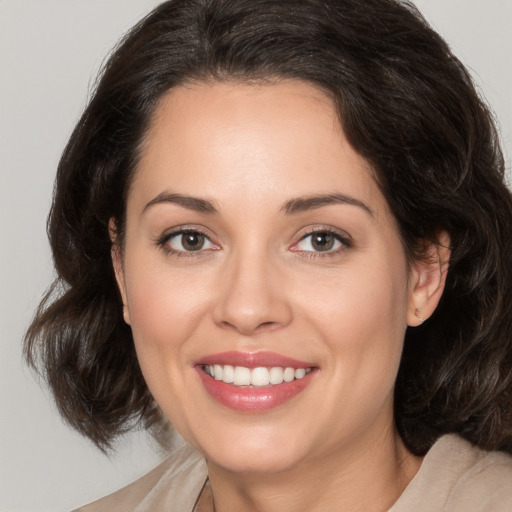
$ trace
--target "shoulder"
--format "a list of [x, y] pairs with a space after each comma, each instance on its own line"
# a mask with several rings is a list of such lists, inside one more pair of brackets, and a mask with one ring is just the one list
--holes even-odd
[[207, 473], [204, 458], [188, 445], [179, 449], [164, 460], [161, 464], [145, 475], [131, 484], [108, 496], [76, 510], [75, 512], [113, 512], [117, 511], [128, 512], [148, 511], [157, 512], [167, 510], [172, 510], [178, 512], [191, 512], [206, 479]]
[[510, 512], [512, 508], [512, 457], [502, 452], [486, 452], [472, 445], [467, 441], [456, 435], [446, 435], [439, 439], [427, 454], [418, 473], [390, 512], [399, 512], [412, 510], [434, 512]]
[[456, 444], [461, 452], [467, 451], [467, 465], [462, 472], [456, 484], [454, 485], [447, 504], [447, 510], [460, 511], [491, 512], [512, 511], [512, 457], [502, 452], [487, 452], [472, 446], [466, 441], [456, 437]]

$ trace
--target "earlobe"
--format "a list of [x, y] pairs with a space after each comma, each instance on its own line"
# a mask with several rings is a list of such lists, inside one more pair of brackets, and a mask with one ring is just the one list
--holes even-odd
[[111, 249], [111, 258], [116, 280], [123, 304], [123, 316], [126, 323], [130, 326], [130, 317], [127, 303], [125, 283], [121, 248], [118, 242], [117, 235], [117, 231], [115, 219], [111, 218], [109, 221], [109, 233], [112, 244]]
[[446, 230], [438, 233], [437, 240], [429, 243], [425, 250], [425, 257], [420, 260], [415, 261], [412, 266], [409, 279], [409, 299], [407, 317], [407, 324], [410, 326], [417, 326], [421, 324], [431, 316], [436, 308], [440, 300], [444, 290], [448, 271], [451, 249], [450, 248], [450, 237]]

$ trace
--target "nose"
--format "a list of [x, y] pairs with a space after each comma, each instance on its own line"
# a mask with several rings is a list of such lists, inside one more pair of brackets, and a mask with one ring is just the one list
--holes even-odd
[[234, 330], [243, 335], [251, 335], [266, 331], [274, 331], [289, 324], [292, 319], [292, 309], [286, 295], [286, 288], [283, 275], [268, 256], [253, 254], [249, 256], [240, 255], [236, 260], [226, 261], [226, 270], [222, 274], [222, 282], [219, 288], [221, 292], [215, 305], [213, 314], [215, 323], [222, 328]]

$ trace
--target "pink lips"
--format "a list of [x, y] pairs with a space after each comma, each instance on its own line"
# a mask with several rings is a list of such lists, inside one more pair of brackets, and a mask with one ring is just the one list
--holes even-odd
[[298, 360], [270, 352], [265, 352], [249, 353], [233, 351], [209, 355], [196, 361], [196, 365], [209, 365], [218, 364], [223, 365], [242, 366], [250, 368], [261, 367], [279, 367], [308, 368], [313, 366], [311, 363]]
[[[314, 366], [310, 363], [293, 359], [277, 354], [269, 352], [250, 353], [238, 352], [226, 352], [207, 356], [197, 361], [195, 366], [202, 383], [209, 395], [219, 403], [234, 410], [242, 412], [262, 412], [283, 404], [297, 395], [309, 385], [316, 372]], [[245, 386], [241, 387], [215, 380], [204, 371], [204, 366], [215, 364], [224, 365], [241, 366], [249, 368], [264, 367], [275, 367], [312, 368], [311, 372], [301, 379], [276, 385], [264, 387]]]

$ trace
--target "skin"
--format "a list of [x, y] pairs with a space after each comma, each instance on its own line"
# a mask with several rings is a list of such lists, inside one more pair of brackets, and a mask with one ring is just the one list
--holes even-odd
[[[418, 325], [434, 311], [444, 288], [446, 251], [437, 245], [427, 246], [428, 260], [408, 265], [395, 222], [366, 162], [346, 141], [331, 100], [313, 86], [298, 81], [259, 85], [238, 83], [193, 84], [172, 89], [159, 104], [144, 142], [141, 160], [128, 195], [124, 252], [114, 243], [113, 261], [125, 308], [125, 320], [131, 325], [141, 369], [158, 404], [181, 435], [206, 456], [216, 511], [385, 511], [394, 503], [422, 463], [407, 451], [396, 431], [393, 419], [393, 392], [406, 327]], [[255, 414], [231, 410], [211, 398], [202, 385], [194, 362], [207, 355], [233, 350], [245, 352], [270, 351], [310, 363], [317, 369], [303, 392], [276, 408]], [[283, 212], [283, 206], [296, 198], [338, 193], [351, 200], [292, 212]], [[178, 228], [196, 229], [208, 236], [201, 251], [184, 251], [181, 235], [164, 238]], [[338, 241], [329, 251], [319, 251], [309, 236], [311, 229], [334, 233], [349, 243]], [[197, 203], [165, 200], [171, 193], [208, 200], [217, 213], [196, 210]], [[112, 237], [115, 243], [115, 222], [111, 221]], [[448, 245], [445, 233], [440, 233], [440, 241]]]

